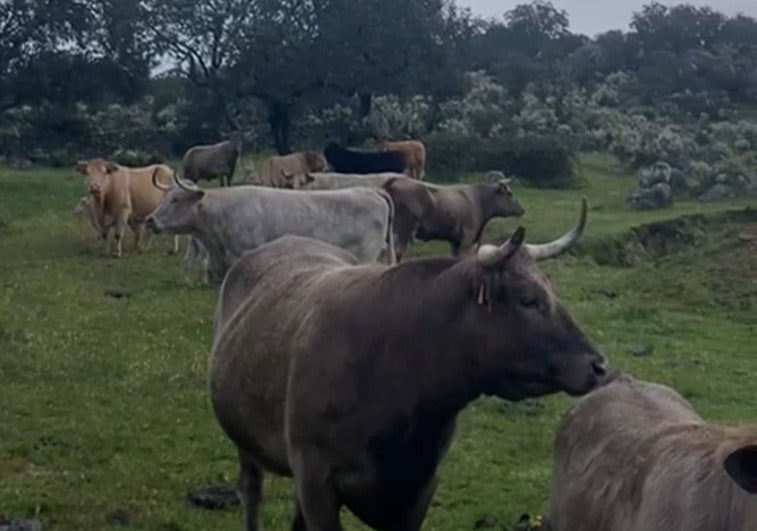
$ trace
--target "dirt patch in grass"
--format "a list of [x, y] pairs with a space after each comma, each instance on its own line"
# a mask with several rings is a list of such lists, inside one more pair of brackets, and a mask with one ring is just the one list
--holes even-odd
[[715, 215], [689, 215], [634, 227], [619, 235], [588, 242], [582, 252], [590, 255], [598, 265], [621, 267], [632, 267], [646, 262], [658, 260], [671, 254], [685, 252], [691, 249], [722, 245], [728, 241], [744, 244], [755, 243], [757, 236], [754, 226], [757, 222], [757, 209], [746, 208], [741, 210], [730, 211]]

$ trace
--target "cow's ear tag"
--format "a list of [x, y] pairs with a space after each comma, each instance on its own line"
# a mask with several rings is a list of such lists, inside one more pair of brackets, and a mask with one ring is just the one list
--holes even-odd
[[487, 285], [483, 281], [479, 286], [476, 301], [479, 306], [486, 306], [489, 313], [491, 313], [492, 309], [492, 303]]

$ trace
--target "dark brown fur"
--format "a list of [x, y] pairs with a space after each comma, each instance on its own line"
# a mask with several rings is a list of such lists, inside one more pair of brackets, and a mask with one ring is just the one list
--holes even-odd
[[447, 241], [451, 247], [452, 254], [456, 256], [471, 251], [480, 240], [482, 232], [487, 222], [495, 217], [522, 216], [525, 211], [514, 196], [506, 182], [484, 183], [471, 185], [437, 186], [406, 179], [391, 179], [383, 187], [390, 194], [395, 205], [395, 244], [397, 259], [400, 260], [404, 252], [414, 237], [423, 241], [438, 240]]
[[[517, 239], [502, 249], [512, 249], [502, 261], [485, 267], [478, 257], [421, 259], [392, 267], [356, 264], [353, 256], [330, 245], [310, 239], [286, 236], [242, 256], [230, 269], [223, 284], [216, 313], [210, 382], [212, 406], [223, 429], [236, 445], [240, 455], [240, 494], [245, 506], [246, 530], [256, 529], [263, 470], [295, 477], [298, 501], [294, 529], [331, 530], [339, 530], [339, 507], [346, 506], [371, 528], [415, 531], [421, 526], [436, 486], [436, 468], [452, 440], [457, 414], [478, 395], [487, 394], [515, 400], [563, 391], [581, 395], [597, 384], [602, 359], [551, 292], [548, 283]], [[485, 285], [488, 303], [479, 304], [476, 294]]]

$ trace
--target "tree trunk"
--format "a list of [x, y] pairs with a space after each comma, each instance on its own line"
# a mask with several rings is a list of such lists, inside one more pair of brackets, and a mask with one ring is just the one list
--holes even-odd
[[290, 133], [291, 119], [289, 106], [281, 102], [272, 102], [268, 108], [268, 120], [274, 142], [275, 149], [279, 155], [285, 155], [291, 153], [290, 144]]
[[372, 93], [359, 93], [359, 107], [360, 117], [363, 118], [367, 117], [370, 113], [372, 108]]

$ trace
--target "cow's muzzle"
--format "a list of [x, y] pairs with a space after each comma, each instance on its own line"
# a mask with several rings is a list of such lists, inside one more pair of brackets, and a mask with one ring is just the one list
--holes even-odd
[[148, 216], [145, 220], [145, 224], [148, 229], [154, 233], [157, 234], [161, 232], [161, 230], [158, 226], [153, 216]]
[[602, 356], [595, 354], [586, 354], [584, 363], [579, 363], [577, 367], [573, 370], [569, 370], [562, 379], [561, 386], [566, 393], [572, 396], [581, 396], [590, 392], [599, 386], [603, 383], [608, 374], [608, 365], [606, 361]]

